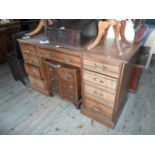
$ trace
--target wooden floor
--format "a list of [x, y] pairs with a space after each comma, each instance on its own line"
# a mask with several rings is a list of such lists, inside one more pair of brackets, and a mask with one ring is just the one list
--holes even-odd
[[154, 90], [155, 86], [155, 65], [147, 71], [143, 72], [138, 90], [136, 94], [129, 94], [128, 100], [115, 129], [110, 129], [103, 125], [96, 122], [92, 122], [91, 119], [83, 115], [70, 103], [62, 100], [57, 97], [46, 97], [37, 92], [32, 90], [29, 86], [24, 86], [19, 82], [14, 81], [10, 72], [9, 68], [6, 64], [0, 66], [0, 134], [40, 134], [78, 134], [137, 134], [155, 134], [155, 98], [154, 100], [155, 92]]

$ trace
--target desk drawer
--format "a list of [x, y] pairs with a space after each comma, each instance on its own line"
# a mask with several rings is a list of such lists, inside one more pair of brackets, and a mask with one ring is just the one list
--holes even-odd
[[112, 118], [113, 111], [114, 110], [110, 108], [106, 106], [105, 106], [102, 104], [93, 100], [88, 97], [85, 97], [84, 100], [84, 105], [89, 108], [97, 112], [102, 113], [107, 116], [111, 118]]
[[66, 64], [73, 64], [71, 65], [76, 66], [80, 67], [81, 65], [81, 61], [80, 57], [67, 54], [63, 53], [59, 51], [48, 50], [46, 49], [39, 48], [39, 52], [40, 56], [46, 58], [54, 60], [65, 63]]
[[38, 56], [31, 55], [26, 53], [23, 53], [23, 55], [25, 63], [32, 64], [30, 65], [40, 66], [39, 60]]
[[36, 78], [30, 75], [29, 76], [30, 82], [34, 85], [40, 88], [45, 89], [46, 89], [46, 87], [43, 81]]
[[38, 78], [41, 79], [41, 75], [39, 67], [33, 66], [28, 64], [24, 64], [26, 72], [29, 74]]
[[111, 89], [116, 90], [117, 84], [117, 79], [111, 77], [105, 76], [101, 74], [96, 73], [85, 70], [84, 69], [83, 75], [83, 79], [86, 81], [92, 82], [92, 83], [96, 84], [102, 88], [102, 87], [106, 87]]
[[95, 100], [107, 106], [112, 108], [114, 107], [115, 95], [115, 94], [104, 90], [98, 89], [94, 87], [87, 85], [89, 84], [84, 84], [84, 90], [85, 96], [91, 97], [90, 98]]
[[37, 51], [35, 46], [34, 45], [26, 44], [20, 44], [20, 46], [22, 53], [26, 53], [34, 55], [37, 55]]
[[120, 70], [120, 66], [118, 65], [109, 64], [109, 63], [102, 61], [104, 62], [97, 61], [92, 59], [86, 58], [84, 58], [83, 62], [83, 66], [85, 70], [86, 69], [97, 72], [103, 74], [108, 75], [113, 77], [118, 78]]

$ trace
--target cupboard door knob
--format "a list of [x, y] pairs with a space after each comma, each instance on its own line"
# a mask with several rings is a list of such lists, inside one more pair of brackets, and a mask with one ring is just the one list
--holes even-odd
[[73, 86], [71, 85], [68, 87], [73, 88]]
[[99, 110], [98, 108], [94, 106], [93, 109], [98, 112], [100, 112], [100, 108]]

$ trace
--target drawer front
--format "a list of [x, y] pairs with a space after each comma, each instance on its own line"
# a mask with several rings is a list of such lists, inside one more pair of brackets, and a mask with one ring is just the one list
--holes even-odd
[[101, 62], [90, 59], [84, 58], [83, 63], [84, 70], [85, 69], [87, 69], [92, 71], [99, 72], [99, 73], [108, 75], [113, 77], [118, 78], [120, 69], [121, 68], [117, 65], [110, 64], [103, 62]]
[[92, 83], [96, 84], [101, 87], [106, 87], [111, 89], [116, 90], [117, 84], [117, 79], [106, 76], [96, 73], [88, 71], [85, 70], [83, 73], [83, 79], [86, 81], [92, 82]]
[[40, 70], [39, 68], [28, 64], [23, 65], [25, 66], [25, 69], [27, 73], [40, 79], [41, 79], [41, 75]]
[[96, 88], [88, 85], [86, 84], [84, 84], [84, 91], [85, 95], [90, 97], [91, 98], [107, 106], [112, 108], [114, 107], [115, 95], [114, 93], [109, 92], [99, 89]]
[[73, 64], [71, 65], [80, 67], [81, 65], [81, 61], [80, 57], [67, 54], [63, 53], [62, 53], [59, 51], [55, 51], [43, 49], [40, 48], [39, 51], [40, 56], [46, 58], [62, 62], [66, 64]]
[[29, 76], [30, 82], [34, 85], [40, 88], [45, 89], [46, 89], [44, 82], [42, 80], [38, 80], [38, 79], [30, 75]]
[[21, 49], [22, 53], [26, 53], [34, 55], [37, 55], [37, 51], [35, 46], [34, 45], [26, 44], [20, 44]]
[[28, 55], [30, 54], [23, 53], [23, 55], [25, 63], [31, 64], [36, 66], [40, 66], [39, 60], [38, 56]]
[[84, 100], [84, 105], [89, 108], [90, 108], [95, 111], [101, 113], [102, 113], [107, 116], [111, 118], [112, 118], [113, 113], [113, 109], [109, 108], [110, 107], [105, 106], [102, 104], [91, 99], [87, 97], [85, 97]]

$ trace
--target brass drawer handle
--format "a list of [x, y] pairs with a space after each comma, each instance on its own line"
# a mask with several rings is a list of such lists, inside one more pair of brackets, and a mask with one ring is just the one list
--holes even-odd
[[93, 109], [98, 112], [100, 112], [100, 109], [95, 107], [94, 105]]
[[39, 84], [37, 82], [33, 82], [34, 84], [38, 86]]
[[71, 57], [69, 56], [64, 56], [64, 60], [67, 62], [70, 62], [71, 61]]
[[72, 84], [71, 86], [70, 84], [69, 88], [73, 88]]
[[100, 79], [96, 77], [94, 77], [93, 80], [96, 81], [97, 81], [97, 78], [100, 83], [104, 83], [105, 82]]
[[100, 83], [104, 83], [104, 81], [100, 80]]
[[29, 53], [31, 51], [28, 49], [23, 49], [24, 52]]
[[106, 66], [102, 64], [103, 65], [97, 65], [96, 63], [94, 64], [96, 68], [105, 69], [106, 69]]
[[95, 95], [103, 97], [104, 95], [101, 93], [99, 93], [94, 90], [93, 92]]

